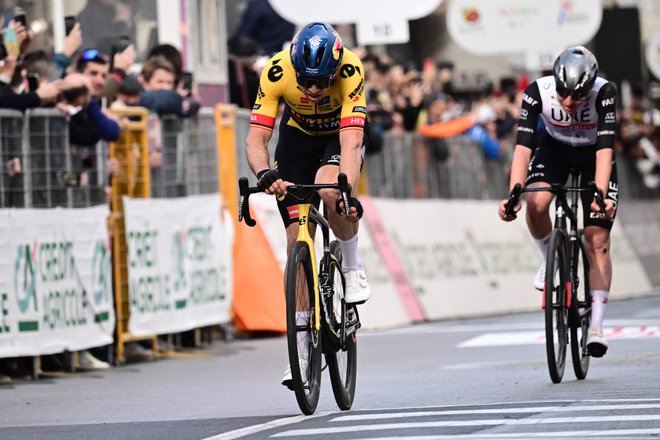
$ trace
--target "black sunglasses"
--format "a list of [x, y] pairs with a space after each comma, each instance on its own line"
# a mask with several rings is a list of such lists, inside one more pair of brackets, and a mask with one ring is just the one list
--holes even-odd
[[579, 101], [584, 99], [588, 97], [590, 90], [588, 89], [584, 89], [576, 91], [570, 91], [566, 88], [565, 88], [557, 84], [556, 89], [556, 93], [560, 98], [565, 99], [571, 96], [574, 101]]
[[334, 75], [326, 77], [309, 77], [302, 75], [298, 74], [296, 77], [298, 85], [304, 88], [311, 88], [313, 85], [321, 89], [329, 88], [332, 84], [334, 79]]

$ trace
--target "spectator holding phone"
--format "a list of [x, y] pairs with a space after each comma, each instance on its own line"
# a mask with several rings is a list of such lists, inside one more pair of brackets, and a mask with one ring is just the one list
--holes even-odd
[[63, 40], [63, 45], [62, 52], [56, 53], [53, 58], [53, 69], [51, 73], [51, 79], [61, 79], [66, 75], [66, 71], [70, 65], [74, 54], [82, 47], [83, 42], [81, 29], [79, 23], [73, 23], [73, 25], [69, 31], [68, 28], [66, 34]]
[[145, 107], [154, 112], [160, 115], [173, 114], [183, 117], [187, 117], [194, 116], [198, 111], [200, 107], [199, 103], [194, 99], [194, 92], [180, 88], [179, 91], [175, 90], [176, 72], [174, 66], [165, 57], [159, 56], [155, 56], [146, 60], [139, 78], [144, 90], [140, 95], [140, 100], [139, 105]]

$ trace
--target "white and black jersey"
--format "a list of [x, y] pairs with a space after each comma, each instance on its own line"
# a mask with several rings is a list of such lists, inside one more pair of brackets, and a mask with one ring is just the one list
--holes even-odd
[[613, 84], [600, 77], [596, 79], [589, 96], [574, 114], [567, 114], [562, 108], [557, 98], [554, 76], [547, 76], [539, 79], [530, 84], [524, 92], [517, 134], [517, 144], [533, 148], [539, 125], [537, 120], [541, 117], [548, 135], [563, 144], [573, 147], [613, 148], [615, 136], [616, 122], [616, 90]]

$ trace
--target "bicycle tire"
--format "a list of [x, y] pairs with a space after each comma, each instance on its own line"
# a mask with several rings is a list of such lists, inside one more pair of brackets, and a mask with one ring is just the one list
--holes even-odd
[[[314, 287], [312, 265], [309, 249], [305, 242], [296, 242], [289, 256], [286, 277], [286, 302], [287, 340], [290, 366], [294, 391], [299, 407], [304, 414], [309, 415], [313, 414], [317, 406], [320, 393], [321, 369], [321, 343], [320, 332], [312, 329], [315, 318], [313, 302], [314, 298]], [[309, 318], [305, 325], [297, 325], [296, 315], [298, 311], [309, 312]], [[307, 353], [299, 353], [298, 344], [299, 337], [308, 337]], [[305, 365], [300, 359], [307, 359], [307, 368], [303, 372], [300, 367]], [[303, 374], [307, 376], [303, 382]]]
[[591, 314], [591, 299], [589, 279], [589, 272], [590, 264], [589, 259], [583, 239], [583, 232], [580, 231], [576, 245], [576, 251], [572, 254], [576, 256], [576, 261], [572, 262], [571, 273], [572, 298], [570, 316], [571, 353], [572, 357], [573, 368], [577, 379], [582, 380], [586, 378], [589, 369], [590, 357], [586, 345], [586, 341], [590, 324]]
[[[329, 371], [335, 401], [341, 410], [349, 410], [354, 400], [357, 374], [357, 333], [353, 334], [347, 337], [342, 347], [338, 347], [338, 350], [325, 355]], [[330, 306], [336, 321], [334, 324], [339, 328], [346, 325], [346, 316], [351, 306], [347, 306], [344, 300], [345, 281], [341, 269], [341, 256], [338, 242], [334, 241], [330, 246], [330, 251], [335, 258], [330, 258], [329, 273], [333, 286], [333, 296], [328, 300], [333, 302]]]
[[568, 340], [568, 310], [566, 302], [566, 289], [568, 278], [566, 259], [567, 255], [566, 239], [562, 230], [554, 229], [550, 238], [546, 270], [546, 277], [544, 293], [545, 297], [545, 325], [547, 361], [549, 373], [553, 383], [560, 383], [564, 373]]

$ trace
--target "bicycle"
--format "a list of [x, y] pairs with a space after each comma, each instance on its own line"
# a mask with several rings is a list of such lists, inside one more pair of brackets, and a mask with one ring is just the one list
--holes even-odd
[[[588, 374], [590, 356], [586, 343], [591, 317], [591, 299], [589, 281], [590, 262], [584, 242], [584, 231], [578, 227], [578, 195], [585, 192], [593, 194], [601, 211], [605, 213], [605, 205], [601, 192], [592, 181], [588, 188], [579, 187], [579, 170], [570, 169], [570, 187], [555, 183], [544, 187], [522, 188], [520, 184], [516, 184], [509, 195], [505, 211], [505, 217], [511, 216], [515, 218], [514, 209], [522, 193], [528, 192], [549, 191], [555, 195], [555, 217], [547, 254], [546, 276], [542, 299], [542, 306], [545, 316], [545, 331], [547, 362], [550, 376], [553, 383], [560, 383], [564, 373], [569, 333], [570, 331], [571, 353], [574, 372], [578, 380], [584, 380]], [[567, 196], [570, 192], [570, 206]], [[567, 227], [567, 217], [571, 225]]]
[[[340, 191], [344, 204], [344, 215], [348, 216], [351, 188], [344, 173], [339, 173], [337, 184], [297, 184], [287, 188], [288, 194], [298, 200], [298, 217], [299, 229], [296, 241], [288, 257], [285, 272], [285, 282], [287, 343], [293, 386], [298, 404], [302, 412], [307, 415], [313, 414], [318, 404], [322, 368], [320, 354], [324, 353], [329, 372], [335, 401], [341, 410], [351, 409], [355, 392], [357, 372], [357, 331], [361, 326], [356, 306], [344, 301], [345, 282], [341, 267], [342, 258], [338, 242], [329, 240], [330, 229], [326, 216], [321, 214], [313, 204], [314, 195], [318, 189], [336, 189]], [[239, 201], [239, 222], [244, 219], [248, 226], [254, 226], [257, 222], [249, 216], [249, 195], [263, 191], [257, 187], [249, 187], [247, 178], [243, 177], [239, 181], [240, 196]], [[315, 229], [310, 231], [310, 223], [321, 227], [323, 239], [323, 251], [317, 274], [316, 255], [313, 238]], [[307, 338], [307, 353], [300, 353], [298, 341], [300, 337]]]

